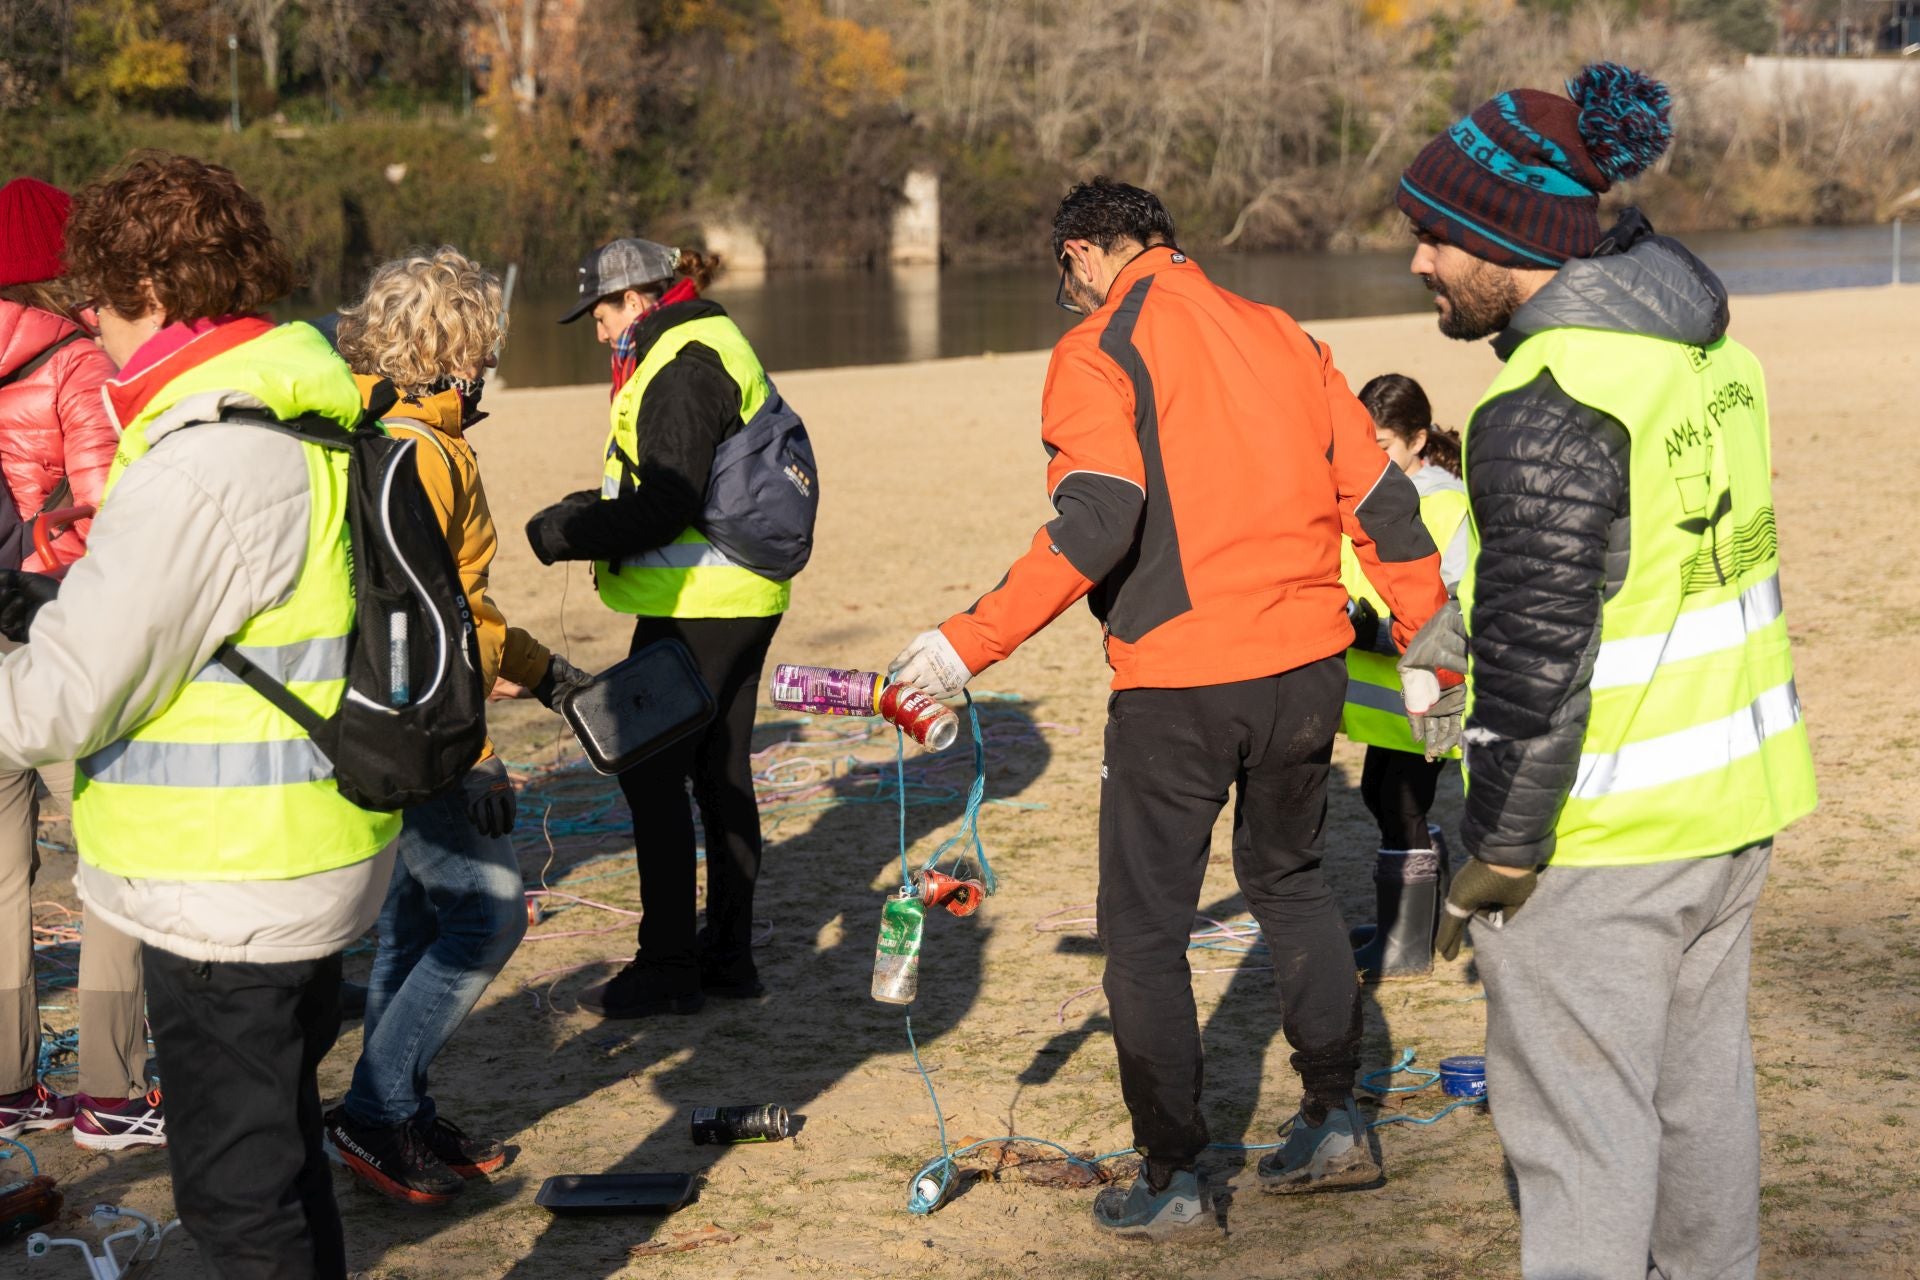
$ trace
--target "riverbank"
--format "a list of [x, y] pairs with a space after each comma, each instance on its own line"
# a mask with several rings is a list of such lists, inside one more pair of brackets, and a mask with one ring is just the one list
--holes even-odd
[[[401, 1209], [337, 1177], [355, 1275], [386, 1280], [469, 1277], [1076, 1276], [1496, 1277], [1516, 1272], [1518, 1234], [1490, 1121], [1474, 1112], [1380, 1130], [1389, 1183], [1379, 1191], [1285, 1201], [1259, 1195], [1241, 1157], [1222, 1153], [1211, 1167], [1235, 1188], [1221, 1242], [1179, 1252], [1114, 1248], [1087, 1221], [1092, 1192], [1009, 1182], [976, 1185], [928, 1219], [904, 1211], [909, 1176], [937, 1150], [932, 1115], [894, 1010], [865, 998], [878, 905], [897, 874], [896, 817], [844, 759], [891, 767], [890, 742], [819, 748], [772, 777], [791, 789], [832, 771], [824, 796], [853, 802], [776, 811], [758, 912], [772, 932], [759, 951], [771, 996], [663, 1021], [606, 1025], [574, 1011], [574, 995], [607, 968], [555, 973], [627, 950], [624, 920], [578, 907], [537, 926], [434, 1073], [440, 1107], [465, 1126], [509, 1138], [515, 1163], [442, 1214]], [[1762, 1275], [1792, 1277], [1912, 1276], [1920, 1245], [1920, 1108], [1907, 1087], [1920, 1042], [1920, 965], [1908, 918], [1920, 888], [1920, 846], [1906, 784], [1920, 773], [1920, 741], [1900, 717], [1920, 695], [1910, 656], [1920, 637], [1920, 564], [1908, 536], [1920, 289], [1844, 291], [1735, 300], [1734, 330], [1767, 367], [1785, 591], [1822, 786], [1822, 809], [1782, 838], [1757, 926], [1753, 1011], [1765, 1143]], [[1091, 942], [1041, 927], [1089, 914], [1105, 682], [1096, 625], [1078, 607], [977, 684], [1022, 699], [988, 704], [994, 759], [984, 829], [1002, 889], [975, 918], [930, 920], [915, 1027], [954, 1139], [1026, 1132], [1101, 1153], [1129, 1142]], [[771, 660], [879, 667], [911, 636], [989, 588], [1049, 514], [1036, 428], [1044, 352], [931, 363], [784, 374], [780, 386], [811, 424], [825, 486], [817, 548]], [[595, 601], [583, 570], [538, 567], [517, 530], [537, 506], [597, 481], [607, 392], [583, 386], [500, 393], [475, 436], [503, 541], [493, 584], [508, 617], [596, 668], [624, 654], [627, 628]], [[1208, 1036], [1208, 1111], [1217, 1141], [1264, 1143], [1295, 1102], [1267, 973], [1224, 952], [1197, 952], [1195, 987]], [[529, 785], [517, 838], [530, 879], [548, 859], [542, 814], [558, 850], [549, 879], [597, 902], [631, 908], [637, 889], [610, 791], [574, 776]], [[1446, 422], [1462, 419], [1497, 367], [1488, 348], [1445, 342], [1425, 315], [1314, 324], [1353, 383], [1392, 369], [1420, 378]], [[550, 1174], [669, 1169], [702, 1173], [702, 1199], [658, 1229], [664, 1240], [711, 1222], [735, 1238], [683, 1256], [628, 1257], [654, 1230], [646, 1219], [552, 1220], [531, 1198]], [[1482, 1047], [1485, 1008], [1467, 959], [1368, 995], [1367, 1069], [1413, 1047], [1424, 1064]], [[104, 1198], [163, 1214], [171, 1202], [158, 1155], [87, 1156], [50, 1134], [30, 1140], [78, 1209]], [[1359, 751], [1339, 743], [1327, 859], [1350, 920], [1369, 918], [1373, 833], [1356, 794]], [[775, 1146], [693, 1147], [685, 1135], [691, 1106], [769, 1101], [805, 1114], [798, 1138]], [[514, 761], [549, 761], [565, 745], [552, 717], [517, 703], [496, 716], [496, 737]], [[960, 802], [952, 797], [910, 811], [920, 853], [954, 830]], [[1206, 885], [1209, 915], [1241, 916], [1222, 832]], [[794, 758], [792, 723], [762, 710], [763, 764]], [[329, 1099], [344, 1090], [359, 1032], [350, 1024], [321, 1075]], [[201, 1275], [191, 1244], [171, 1250], [155, 1276]], [[582, 793], [614, 811], [609, 834], [577, 818]], [[1423, 1116], [1439, 1104], [1420, 1094], [1402, 1105]], [[65, 858], [41, 882], [64, 884]]]

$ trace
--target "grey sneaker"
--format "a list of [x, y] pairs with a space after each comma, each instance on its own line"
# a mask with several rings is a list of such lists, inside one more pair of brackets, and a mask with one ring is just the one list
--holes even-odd
[[1286, 1140], [1282, 1148], [1258, 1161], [1258, 1178], [1263, 1191], [1284, 1194], [1366, 1184], [1380, 1177], [1380, 1169], [1369, 1150], [1365, 1126], [1351, 1098], [1341, 1108], [1330, 1110], [1319, 1126], [1309, 1126], [1298, 1112], [1282, 1129]]
[[1128, 1190], [1109, 1186], [1097, 1196], [1092, 1212], [1096, 1226], [1119, 1238], [1155, 1241], [1214, 1233], [1218, 1230], [1206, 1184], [1194, 1171], [1176, 1171], [1164, 1189], [1156, 1193], [1150, 1187], [1143, 1170]]

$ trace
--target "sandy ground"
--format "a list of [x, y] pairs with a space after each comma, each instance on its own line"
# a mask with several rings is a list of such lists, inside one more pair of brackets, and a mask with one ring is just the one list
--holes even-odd
[[[772, 995], [682, 1019], [606, 1025], [573, 1011], [572, 995], [607, 969], [528, 978], [624, 952], [621, 918], [578, 907], [536, 927], [534, 935], [616, 927], [605, 935], [528, 941], [444, 1056], [434, 1080], [443, 1111], [514, 1145], [514, 1163], [445, 1212], [406, 1211], [338, 1177], [355, 1273], [371, 1277], [838, 1276], [1497, 1276], [1515, 1271], [1519, 1232], [1491, 1122], [1476, 1111], [1380, 1130], [1387, 1182], [1357, 1194], [1277, 1200], [1255, 1193], [1247, 1157], [1217, 1152], [1210, 1167], [1235, 1187], [1219, 1243], [1172, 1252], [1101, 1241], [1087, 1218], [1093, 1192], [1005, 1180], [975, 1183], [929, 1218], [904, 1211], [909, 1175], [937, 1150], [930, 1104], [909, 1060], [898, 1010], [866, 999], [877, 908], [898, 873], [892, 807], [854, 803], [784, 812], [771, 835], [759, 911], [773, 931], [759, 954]], [[1919, 381], [1920, 289], [1739, 299], [1734, 330], [1766, 363], [1773, 405], [1784, 562], [1802, 694], [1821, 770], [1822, 808], [1783, 837], [1757, 927], [1754, 1020], [1766, 1154], [1762, 1275], [1920, 1276], [1916, 991], [1920, 970], [1911, 917], [1920, 871], [1913, 799], [1920, 745], [1905, 711], [1920, 693], [1904, 648], [1920, 631], [1920, 564], [1904, 534]], [[976, 918], [930, 920], [917, 1028], [953, 1138], [1023, 1133], [1102, 1153], [1129, 1143], [1101, 997], [1062, 1003], [1099, 980], [1091, 940], [1034, 929], [1049, 913], [1091, 902], [1104, 673], [1095, 624], [1077, 609], [978, 684], [1022, 699], [989, 704], [992, 797], [983, 829], [1003, 887]], [[913, 634], [990, 587], [1047, 513], [1036, 429], [1043, 353], [787, 376], [779, 382], [811, 425], [827, 487], [817, 551], [774, 646], [774, 660], [879, 667]], [[606, 393], [590, 387], [502, 393], [478, 438], [503, 541], [495, 592], [511, 617], [593, 666], [623, 655], [627, 628], [593, 598], [583, 571], [541, 570], [516, 532], [534, 508], [597, 479]], [[1267, 973], [1219, 951], [1196, 953], [1197, 987], [1209, 1054], [1208, 1108], [1217, 1141], [1263, 1143], [1296, 1098]], [[1446, 421], [1462, 417], [1496, 368], [1487, 349], [1444, 342], [1426, 317], [1317, 324], [1354, 384], [1389, 369], [1421, 378]], [[1368, 992], [1368, 1068], [1415, 1047], [1423, 1063], [1481, 1048], [1485, 1008], [1465, 957], [1425, 980]], [[704, 1176], [700, 1200], [669, 1220], [553, 1220], [532, 1199], [549, 1174], [680, 1169]], [[88, 1156], [51, 1134], [32, 1142], [77, 1206], [112, 1197], [159, 1214], [171, 1209], [161, 1155]], [[1327, 854], [1351, 921], [1370, 919], [1372, 833], [1354, 789], [1360, 752], [1341, 742]], [[686, 1131], [692, 1105], [778, 1100], [806, 1118], [792, 1142], [725, 1149], [692, 1146]], [[573, 864], [631, 847], [617, 837], [560, 840], [553, 879], [610, 905], [636, 903], [631, 863]], [[509, 706], [496, 733], [514, 760], [555, 759], [558, 723], [535, 706]], [[532, 876], [548, 855], [536, 822], [548, 801], [582, 794], [575, 777], [529, 786], [520, 841]], [[712, 1224], [735, 1237], [691, 1252], [635, 1260], [628, 1247]], [[1243, 914], [1220, 839], [1204, 902], [1215, 917]], [[954, 828], [958, 800], [912, 809], [917, 854]], [[360, 1036], [350, 1023], [322, 1075], [330, 1098], [343, 1091]], [[155, 1274], [201, 1275], [199, 1255], [185, 1243]], [[26, 1274], [17, 1243], [0, 1254], [0, 1275]], [[884, 744], [811, 753], [888, 759]], [[871, 794], [871, 776], [833, 784], [847, 798]], [[794, 736], [767, 707], [764, 742]], [[1450, 772], [1441, 816], [1456, 819], [1458, 788]], [[1401, 1105], [1424, 1116], [1438, 1104], [1423, 1094]]]

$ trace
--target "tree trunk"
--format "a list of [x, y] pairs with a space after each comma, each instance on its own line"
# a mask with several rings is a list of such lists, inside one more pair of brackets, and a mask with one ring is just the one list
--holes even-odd
[[269, 14], [264, 11], [257, 30], [258, 43], [262, 63], [263, 81], [269, 92], [277, 96], [279, 76], [279, 34], [277, 28], [277, 13]]
[[520, 109], [524, 112], [532, 111], [537, 91], [537, 64], [540, 6], [540, 0], [523, 0], [519, 57], [519, 75], [516, 88]]

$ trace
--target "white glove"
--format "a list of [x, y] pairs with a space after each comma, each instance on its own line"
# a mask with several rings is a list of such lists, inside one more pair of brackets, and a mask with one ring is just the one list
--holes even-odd
[[1459, 743], [1465, 699], [1464, 683], [1443, 688], [1434, 670], [1441, 669], [1464, 674], [1468, 663], [1467, 642], [1459, 601], [1450, 599], [1412, 639], [1398, 665], [1404, 701], [1414, 739], [1421, 744], [1429, 761], [1448, 755]]
[[973, 674], [941, 631], [934, 629], [921, 633], [889, 664], [888, 675], [891, 681], [908, 685], [936, 699], [952, 698], [963, 690]]

